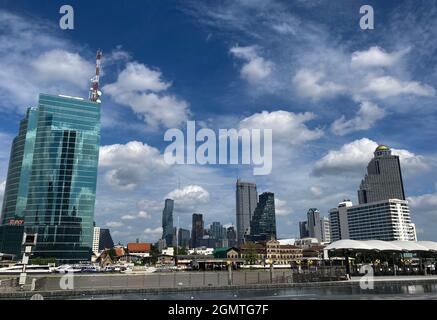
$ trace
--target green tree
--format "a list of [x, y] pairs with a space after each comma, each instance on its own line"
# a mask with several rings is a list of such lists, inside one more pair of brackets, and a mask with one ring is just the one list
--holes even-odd
[[175, 256], [177, 252], [177, 255], [187, 255], [188, 253], [186, 248], [184, 247], [178, 247], [178, 250], [176, 246], [173, 247], [174, 250]]
[[159, 253], [160, 253], [157, 246], [153, 245], [151, 247], [150, 254], [151, 258], [151, 262], [152, 264], [156, 264], [158, 257]]
[[258, 259], [258, 254], [257, 252], [255, 243], [251, 242], [248, 242], [246, 245], [245, 254], [245, 258], [246, 264], [250, 264], [251, 265], [255, 263]]
[[116, 258], [116, 252], [114, 248], [111, 248], [108, 253], [108, 254], [112, 261], [113, 260]]

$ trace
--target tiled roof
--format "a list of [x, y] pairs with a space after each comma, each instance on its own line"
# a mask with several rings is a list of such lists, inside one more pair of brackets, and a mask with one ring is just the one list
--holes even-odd
[[151, 244], [149, 243], [128, 243], [127, 246], [128, 251], [131, 252], [149, 252], [151, 249]]

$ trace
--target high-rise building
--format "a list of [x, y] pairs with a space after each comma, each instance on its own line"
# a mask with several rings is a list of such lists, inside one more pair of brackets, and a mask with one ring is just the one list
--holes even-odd
[[321, 233], [321, 237], [320, 241], [323, 242], [327, 242], [327, 243], [331, 242], [330, 222], [330, 221], [328, 217], [322, 217], [320, 220]]
[[233, 247], [237, 245], [237, 234], [234, 226], [231, 226], [227, 228], [227, 235], [228, 245], [229, 247]]
[[307, 213], [307, 221], [303, 221], [299, 222], [299, 226], [300, 236], [301, 239], [309, 237], [311, 238], [315, 238], [319, 240], [319, 242], [330, 242], [331, 237], [330, 232], [330, 227], [329, 218], [325, 217], [320, 217], [320, 212], [315, 208], [310, 208]]
[[[180, 228], [177, 231], [178, 243], [176, 244], [180, 247], [189, 247], [190, 243], [190, 231], [186, 229]], [[174, 246], [176, 246], [175, 240], [173, 243]], [[176, 234], [176, 229], [175, 231]], [[175, 238], [176, 240], [176, 235]], [[177, 228], [173, 228], [175, 229]]]
[[376, 148], [374, 153], [374, 157], [369, 163], [367, 167], [367, 173], [361, 183], [358, 193], [359, 204], [354, 206], [350, 201], [341, 202], [338, 207], [330, 210], [331, 241], [342, 239], [365, 240], [373, 239], [390, 241], [395, 240], [416, 241], [416, 233], [414, 224], [411, 221], [408, 203], [405, 199], [405, 196], [399, 157], [392, 155], [389, 146], [381, 145]]
[[24, 119], [20, 123], [19, 132], [13, 141], [12, 145], [0, 223], [0, 251], [20, 255], [23, 232], [38, 233], [37, 242], [33, 252], [36, 257], [53, 257], [59, 260], [90, 260], [93, 242], [93, 222], [100, 136], [100, 101], [90, 101], [78, 98], [40, 94], [38, 106], [29, 108]]
[[316, 238], [320, 240], [322, 239], [321, 231], [320, 212], [315, 208], [310, 208], [307, 213], [307, 221], [308, 231], [309, 237], [314, 238]]
[[192, 216], [192, 223], [191, 244], [191, 248], [195, 248], [199, 246], [199, 242], [202, 238], [203, 240], [204, 232], [204, 227], [203, 216], [202, 214], [194, 213]]
[[374, 157], [369, 163], [367, 167], [367, 173], [361, 183], [358, 193], [359, 204], [369, 203], [392, 199], [396, 199], [405, 200], [405, 195], [399, 157], [391, 154], [391, 149], [387, 146], [381, 145], [376, 148], [374, 153]]
[[336, 241], [341, 239], [364, 240], [379, 240], [392, 241], [396, 240], [413, 241], [417, 240], [415, 226], [411, 222], [408, 204], [407, 200], [391, 199], [381, 201], [363, 204], [353, 206], [351, 202], [343, 202], [336, 208], [330, 210], [331, 232], [331, 240]]
[[256, 184], [254, 183], [243, 182], [237, 179], [236, 188], [236, 211], [237, 233], [237, 237], [238, 245], [244, 244], [245, 236], [250, 234], [251, 221], [256, 207], [258, 202], [258, 196]]
[[267, 241], [272, 239], [276, 239], [276, 223], [275, 210], [274, 193], [268, 192], [263, 192], [259, 197], [259, 201], [254, 213], [251, 223], [250, 234], [248, 238], [252, 241]]
[[214, 222], [211, 224], [210, 231], [211, 237], [219, 241], [225, 239], [226, 231], [226, 229], [222, 226], [220, 222]]
[[165, 202], [165, 206], [163, 210], [162, 217], [162, 231], [163, 229], [162, 239], [166, 241], [166, 245], [168, 246], [172, 246], [173, 242], [173, 215], [174, 201], [171, 199], [166, 199]]
[[309, 237], [308, 226], [308, 222], [306, 221], [300, 221], [299, 224], [300, 237], [301, 239]]
[[109, 229], [100, 228], [99, 245], [99, 251], [105, 250], [106, 249], [110, 249], [114, 247], [114, 243]]
[[100, 227], [94, 227], [93, 232], [93, 242], [92, 249], [93, 253], [97, 255], [100, 251], [99, 252], [100, 234]]

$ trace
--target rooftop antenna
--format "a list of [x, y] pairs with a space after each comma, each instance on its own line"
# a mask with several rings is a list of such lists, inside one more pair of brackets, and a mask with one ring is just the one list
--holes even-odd
[[89, 100], [94, 102], [101, 103], [100, 97], [102, 94], [100, 90], [99, 92], [99, 83], [100, 71], [102, 52], [98, 49], [96, 55], [96, 71], [95, 75], [91, 80], [91, 86], [89, 94]]

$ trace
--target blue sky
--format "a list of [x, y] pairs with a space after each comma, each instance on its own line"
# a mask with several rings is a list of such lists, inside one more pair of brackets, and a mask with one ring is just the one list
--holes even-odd
[[[260, 191], [273, 191], [276, 196], [278, 231], [280, 237], [298, 237], [298, 223], [310, 207], [317, 207], [323, 214], [347, 197], [356, 203], [356, 191], [376, 144], [388, 144], [400, 155], [411, 212], [420, 239], [437, 240], [436, 115], [437, 4], [427, 1], [370, 1], [375, 13], [375, 30], [359, 29], [361, 1], [267, 1], [263, 0], [215, 1], [71, 1], [75, 14], [75, 30], [59, 29], [59, 9], [64, 1], [0, 1], [0, 185], [4, 187], [11, 140], [15, 134], [26, 107], [36, 104], [38, 92], [86, 96], [93, 69], [95, 50], [103, 49], [102, 106], [102, 140], [95, 219], [98, 225], [110, 227], [115, 239], [124, 242], [138, 238], [151, 242], [159, 238], [162, 209], [166, 195], [175, 199], [175, 217], [179, 216], [181, 227], [190, 228], [191, 213], [203, 212], [206, 224], [218, 221], [227, 224], [235, 223], [234, 183], [237, 177], [256, 182]], [[273, 172], [267, 176], [253, 176], [249, 166], [167, 166], [161, 156], [167, 144], [162, 138], [167, 128], [184, 128], [187, 120], [196, 120], [198, 125], [213, 128], [273, 128]]]

